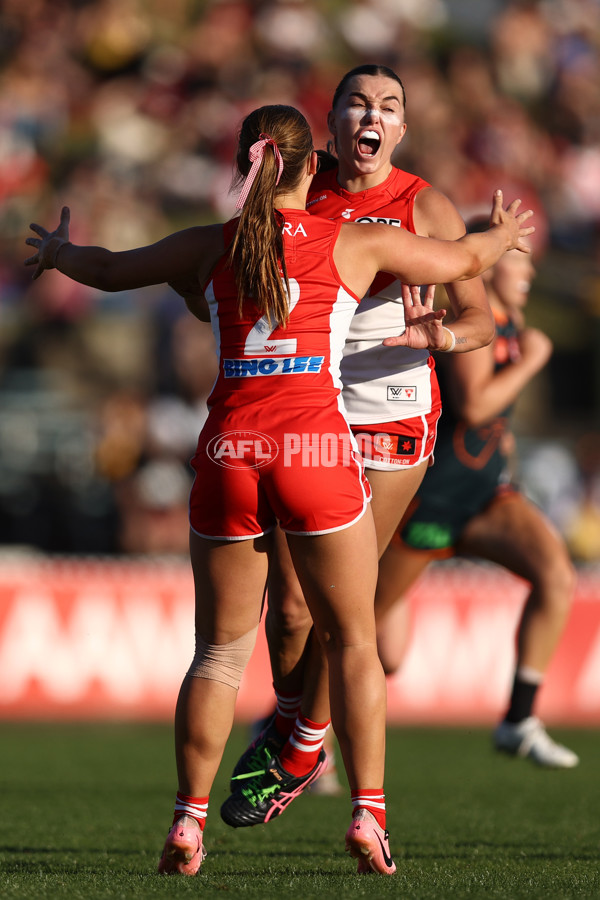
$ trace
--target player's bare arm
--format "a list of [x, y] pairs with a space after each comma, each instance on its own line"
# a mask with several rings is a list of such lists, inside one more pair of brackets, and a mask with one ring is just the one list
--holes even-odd
[[[392, 226], [354, 223], [343, 225], [334, 253], [334, 258], [341, 276], [356, 293], [363, 297], [377, 271], [391, 272], [400, 280], [409, 284], [442, 283], [473, 278], [494, 264], [507, 249], [518, 249], [529, 254], [530, 249], [523, 240], [536, 229], [526, 224], [533, 213], [530, 209], [519, 213], [520, 200], [515, 200], [504, 209], [502, 191], [495, 191], [489, 229], [485, 233], [465, 234], [457, 240], [426, 239]], [[400, 338], [391, 338], [387, 341], [405, 345], [407, 341]]]
[[121, 252], [113, 252], [102, 247], [73, 245], [69, 239], [70, 211], [64, 206], [58, 227], [51, 232], [34, 222], [30, 227], [38, 237], [27, 237], [26, 243], [36, 249], [35, 253], [24, 261], [26, 266], [36, 266], [32, 277], [36, 279], [47, 269], [57, 268], [64, 274], [76, 281], [109, 292], [132, 289], [162, 283], [177, 282], [181, 277], [181, 269], [190, 271], [197, 266], [201, 279], [202, 271], [209, 272], [223, 251], [222, 226], [193, 227], [173, 234], [151, 245]]
[[457, 414], [472, 428], [479, 427], [501, 413], [515, 401], [523, 389], [548, 361], [552, 352], [552, 343], [546, 335], [537, 329], [525, 328], [520, 336], [521, 357], [496, 372], [493, 345], [453, 359], [452, 378], [447, 381], [452, 401]]

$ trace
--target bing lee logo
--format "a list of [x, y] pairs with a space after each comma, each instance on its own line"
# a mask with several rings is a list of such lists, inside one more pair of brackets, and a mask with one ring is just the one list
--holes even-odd
[[[324, 356], [312, 356], [308, 357], [296, 356], [295, 357], [228, 359], [223, 359], [223, 372], [225, 378], [242, 378], [278, 375], [289, 375], [307, 373], [320, 373], [324, 362]], [[266, 350], [270, 349], [270, 345], [265, 345]]]
[[215, 436], [207, 445], [207, 454], [216, 464], [226, 468], [237, 468], [242, 464], [246, 467], [259, 468], [268, 464], [277, 457], [279, 450], [276, 444], [265, 434], [253, 431], [232, 431]]

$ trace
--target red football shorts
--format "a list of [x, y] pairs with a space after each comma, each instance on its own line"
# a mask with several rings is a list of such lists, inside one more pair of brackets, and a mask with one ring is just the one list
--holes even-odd
[[349, 527], [363, 515], [371, 496], [362, 461], [342, 416], [333, 418], [337, 431], [306, 433], [278, 433], [248, 429], [216, 430], [208, 421], [200, 437], [197, 450], [191, 464], [196, 473], [190, 496], [190, 524], [194, 532], [203, 537], [224, 540], [244, 540], [270, 532], [278, 523], [285, 532], [302, 535], [319, 535]]
[[437, 432], [437, 425], [441, 412], [441, 403], [437, 402], [428, 414], [396, 421], [371, 425], [357, 425], [351, 427], [359, 449], [363, 457], [366, 468], [392, 471], [397, 469], [416, 466], [432, 456], [434, 449]]

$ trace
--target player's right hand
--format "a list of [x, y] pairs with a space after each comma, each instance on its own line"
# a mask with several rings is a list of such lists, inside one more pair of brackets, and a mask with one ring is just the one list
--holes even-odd
[[30, 237], [26, 238], [25, 243], [36, 248], [36, 253], [25, 260], [24, 264], [28, 266], [36, 265], [32, 278], [37, 279], [44, 271], [55, 267], [57, 254], [63, 245], [70, 242], [69, 237], [70, 211], [68, 207], [63, 207], [58, 227], [50, 233], [40, 225], [33, 223], [29, 227], [40, 237], [36, 238]]
[[505, 210], [503, 206], [503, 194], [501, 189], [494, 191], [492, 211], [490, 219], [490, 226], [501, 225], [508, 228], [511, 239], [511, 245], [506, 249], [516, 249], [526, 253], [531, 253], [531, 247], [522, 239], [535, 232], [535, 226], [525, 226], [525, 222], [534, 215], [532, 209], [516, 214], [521, 203], [520, 199], [513, 200]]

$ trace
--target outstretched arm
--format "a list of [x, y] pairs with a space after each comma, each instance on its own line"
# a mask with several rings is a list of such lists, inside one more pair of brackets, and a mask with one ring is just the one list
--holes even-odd
[[35, 253], [25, 260], [25, 265], [35, 266], [33, 278], [38, 278], [45, 270], [54, 268], [75, 281], [106, 291], [119, 291], [164, 283], [175, 282], [193, 269], [210, 271], [223, 251], [222, 225], [193, 227], [173, 234], [151, 245], [121, 252], [112, 252], [102, 247], [73, 245], [69, 239], [70, 212], [66, 206], [62, 211], [59, 226], [52, 232], [35, 223], [30, 226], [38, 237], [28, 237], [25, 242], [36, 249]]
[[[405, 289], [403, 293], [406, 327], [405, 334], [383, 341], [387, 346], [400, 345], [446, 351], [466, 352], [488, 345], [493, 338], [495, 331], [493, 319], [483, 283], [480, 277], [445, 284], [454, 316], [450, 329], [442, 323], [447, 310], [433, 310], [434, 287], [430, 285], [422, 302], [418, 287], [411, 287], [409, 292]], [[448, 240], [453, 234], [455, 243], [473, 247], [472, 235], [465, 235], [463, 223], [454, 207], [447, 198], [437, 192], [432, 192], [420, 210], [420, 228], [429, 229], [433, 236], [443, 239], [446, 246]], [[513, 233], [512, 239], [515, 248], [530, 253], [530, 247], [522, 240], [532, 229], [523, 225], [531, 215], [531, 211], [516, 215], [520, 201], [515, 201], [505, 211], [501, 206], [501, 192], [495, 192], [490, 226], [505, 224], [510, 226], [519, 225], [518, 234]], [[515, 217], [511, 223], [511, 214]]]
[[[411, 284], [443, 283], [466, 280], [476, 277], [496, 263], [506, 250], [515, 249], [525, 253], [531, 253], [531, 248], [524, 239], [536, 229], [532, 226], [526, 226], [526, 222], [533, 214], [532, 210], [518, 212], [521, 201], [517, 199], [504, 208], [502, 190], [497, 190], [494, 194], [489, 228], [486, 232], [466, 234], [455, 240], [426, 239], [401, 231], [407, 256], [400, 264], [397, 259], [395, 271], [384, 266], [384, 271], [392, 271], [400, 277], [405, 273], [403, 280]], [[389, 239], [381, 242], [382, 252], [386, 257], [389, 252]]]
[[342, 225], [340, 236], [334, 249], [334, 261], [344, 282], [359, 296], [364, 296], [378, 271], [391, 273], [404, 283], [416, 285], [420, 284], [443, 283], [474, 278], [495, 263], [506, 250], [516, 249], [529, 254], [530, 250], [523, 239], [536, 229], [525, 224], [532, 214], [531, 210], [518, 213], [520, 200], [515, 200], [504, 210], [502, 191], [495, 191], [490, 227], [486, 232], [464, 235], [456, 240], [440, 240], [418, 236], [399, 228], [387, 225], [354, 223]]

